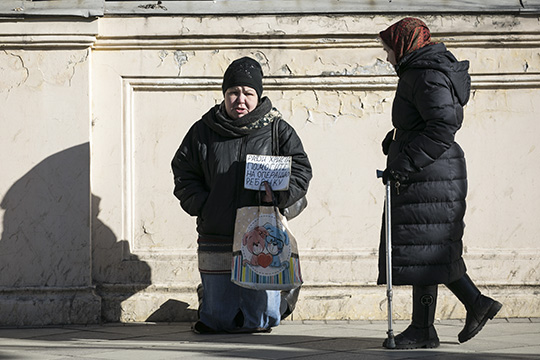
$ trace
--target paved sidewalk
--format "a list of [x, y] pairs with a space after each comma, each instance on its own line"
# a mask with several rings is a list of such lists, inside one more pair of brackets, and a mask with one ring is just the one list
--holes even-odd
[[[286, 321], [269, 334], [237, 335], [196, 335], [190, 331], [190, 323], [162, 323], [113, 324], [84, 326], [66, 326], [35, 328], [0, 328], [0, 359], [127, 359], [131, 360], [148, 359], [328, 359], [455, 359], [540, 359], [540, 319], [496, 319], [489, 322], [481, 333], [465, 344], [458, 344], [457, 335], [464, 323], [460, 320], [445, 320], [436, 324], [441, 342], [440, 348], [425, 350], [386, 350], [380, 346], [386, 335], [387, 322], [382, 321], [336, 321], [328, 322], [306, 321]], [[409, 322], [399, 321], [393, 326], [396, 333], [404, 329]]]

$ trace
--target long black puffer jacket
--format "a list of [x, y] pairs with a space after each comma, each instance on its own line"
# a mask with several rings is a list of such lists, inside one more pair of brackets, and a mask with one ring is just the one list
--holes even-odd
[[[244, 189], [244, 178], [247, 154], [272, 155], [271, 122], [261, 128], [242, 133], [236, 133], [232, 130], [220, 126], [215, 118], [220, 106], [216, 105], [191, 127], [172, 160], [172, 168], [175, 182], [174, 195], [178, 198], [183, 209], [189, 214], [197, 217], [197, 232], [204, 237], [230, 239], [231, 246], [237, 209], [246, 206], [254, 206], [259, 203], [258, 192]], [[278, 130], [279, 134], [280, 155], [292, 157], [292, 166], [289, 190], [275, 192], [277, 204], [280, 209], [287, 207], [306, 195], [312, 174], [311, 166], [300, 139], [294, 129], [285, 121], [281, 119], [281, 115], [275, 108], [264, 114], [268, 122], [271, 117], [280, 117]], [[270, 100], [263, 98], [263, 105], [271, 105]]]
[[[383, 150], [387, 156], [387, 170], [397, 181], [392, 181], [392, 283], [398, 285], [424, 285], [447, 284], [465, 275], [466, 269], [462, 256], [463, 245], [462, 240], [464, 225], [463, 219], [466, 207], [467, 179], [465, 157], [462, 149], [453, 139], [463, 120], [463, 106], [468, 102], [470, 91], [470, 77], [468, 73], [468, 61], [457, 61], [441, 42], [421, 48], [405, 56], [396, 67], [399, 79], [392, 110], [392, 120], [395, 130], [390, 131], [383, 142]], [[386, 283], [384, 227], [383, 223], [379, 256], [379, 284]]]

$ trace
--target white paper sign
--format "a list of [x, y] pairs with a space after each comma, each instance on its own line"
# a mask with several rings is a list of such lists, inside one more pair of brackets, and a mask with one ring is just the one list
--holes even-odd
[[269, 183], [273, 191], [282, 191], [288, 189], [291, 172], [292, 157], [288, 156], [253, 155], [253, 154], [248, 154], [246, 160], [246, 166], [244, 188], [252, 190], [265, 190], [261, 185], [265, 181]]

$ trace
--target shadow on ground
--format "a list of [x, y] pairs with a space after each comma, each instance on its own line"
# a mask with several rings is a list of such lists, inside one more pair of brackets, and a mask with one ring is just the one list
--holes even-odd
[[[199, 335], [192, 333], [188, 323], [155, 324], [112, 324], [100, 326], [68, 326], [64, 327], [0, 329], [0, 359], [36, 359], [40, 356], [73, 356], [95, 354], [115, 359], [128, 354], [133, 359], [153, 358], [170, 359], [204, 358], [209, 359], [234, 358], [241, 359], [337, 359], [341, 360], [354, 359], [472, 359], [539, 359], [538, 355], [505, 353], [499, 352], [495, 353], [476, 351], [453, 342], [443, 342], [439, 349], [407, 350], [387, 350], [380, 347], [385, 334], [381, 332], [380, 337], [346, 336], [326, 336], [302, 334], [302, 326], [286, 326], [269, 334], [233, 334]], [[306, 332], [311, 331], [310, 327], [306, 326]]]

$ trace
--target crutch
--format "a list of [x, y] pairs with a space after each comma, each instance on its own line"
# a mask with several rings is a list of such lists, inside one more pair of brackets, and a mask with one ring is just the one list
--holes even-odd
[[[391, 183], [388, 179], [385, 186], [385, 227], [386, 249], [386, 271], [387, 293], [387, 306], [388, 328], [387, 335], [388, 335], [386, 347], [390, 349], [395, 348], [395, 343], [392, 325], [392, 302], [393, 298], [392, 281], [392, 251], [391, 244], [392, 246], [391, 229]], [[377, 178], [383, 178], [383, 171], [377, 169]]]

